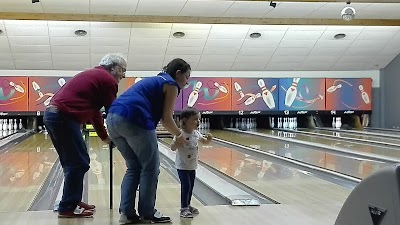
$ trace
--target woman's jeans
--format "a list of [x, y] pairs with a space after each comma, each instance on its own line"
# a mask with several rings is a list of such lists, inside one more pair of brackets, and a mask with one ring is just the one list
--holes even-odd
[[90, 161], [85, 142], [84, 142], [80, 128], [80, 123], [66, 116], [60, 112], [47, 108], [44, 114], [44, 123], [48, 131], [48, 133], [59, 156], [59, 159], [63, 169], [64, 175], [64, 181], [63, 194], [58, 211], [61, 212], [73, 212], [82, 199], [84, 174], [89, 170], [89, 163]]
[[135, 206], [136, 190], [140, 184], [139, 195], [138, 212], [141, 217], [148, 217], [152, 218], [155, 212], [155, 203], [158, 180], [158, 176], [160, 172], [159, 167], [160, 165], [157, 138], [155, 130], [146, 130], [139, 127], [120, 116], [116, 114], [109, 113], [106, 121], [109, 134], [111, 139], [121, 153], [126, 162], [127, 170], [124, 176], [121, 186], [121, 193], [120, 212], [130, 217], [135, 216]]

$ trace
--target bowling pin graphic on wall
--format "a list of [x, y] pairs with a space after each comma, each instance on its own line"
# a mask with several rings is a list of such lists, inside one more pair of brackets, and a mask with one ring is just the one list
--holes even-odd
[[139, 78], [131, 77], [127, 77], [125, 78], [120, 81], [118, 85], [118, 89], [117, 96], [119, 96], [123, 93], [129, 88], [136, 83], [135, 81]]
[[183, 92], [183, 108], [188, 107], [195, 107], [202, 111], [208, 110], [209, 111], [227, 111], [231, 110], [231, 97], [230, 99], [231, 91], [231, 78], [191, 78], [188, 84], [184, 87]]
[[325, 78], [279, 78], [279, 97], [280, 95], [279, 104], [279, 110], [318, 110], [325, 110]]
[[232, 78], [232, 91], [233, 89], [232, 98], [232, 110], [255, 111], [279, 110], [276, 104], [278, 98], [278, 92], [276, 88], [278, 85], [278, 79], [274, 78]]
[[326, 96], [326, 110], [372, 110], [371, 102], [372, 82], [371, 78], [343, 78], [339, 79], [331, 78], [326, 78], [326, 89], [327, 87]]
[[293, 80], [292, 84], [286, 92], [285, 99], [285, 105], [288, 107], [290, 107], [293, 103], [297, 95], [297, 85], [300, 79], [301, 78], [293, 78]]
[[29, 111], [44, 111], [45, 107], [49, 105], [51, 100], [55, 93], [65, 85], [70, 78], [71, 77], [29, 77]]
[[28, 77], [0, 77], [0, 112], [19, 111], [28, 111], [28, 86], [27, 88], [28, 81]]
[[187, 104], [188, 107], [193, 107], [196, 102], [197, 102], [199, 95], [199, 91], [202, 85], [202, 82], [198, 81], [195, 86], [195, 89], [190, 93]]
[[275, 107], [275, 101], [272, 95], [271, 91], [275, 90], [276, 86], [275, 85], [269, 90], [266, 88], [265, 83], [263, 79], [259, 79], [258, 82], [258, 84], [262, 91], [262, 97], [265, 103], [270, 109], [274, 109]]

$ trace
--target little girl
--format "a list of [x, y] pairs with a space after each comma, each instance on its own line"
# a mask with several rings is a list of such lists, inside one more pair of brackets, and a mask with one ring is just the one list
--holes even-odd
[[195, 178], [195, 171], [197, 168], [198, 160], [199, 156], [198, 151], [198, 143], [199, 141], [205, 144], [209, 144], [212, 139], [212, 135], [209, 133], [204, 137], [197, 129], [200, 123], [200, 114], [198, 110], [194, 108], [190, 107], [183, 110], [181, 114], [181, 135], [183, 135], [186, 141], [185, 145], [179, 145], [175, 143], [175, 136], [173, 142], [171, 145], [171, 150], [178, 150], [176, 156], [175, 163], [181, 184], [181, 205], [180, 216], [186, 218], [193, 218], [193, 214], [199, 214], [199, 210], [195, 208], [190, 205]]

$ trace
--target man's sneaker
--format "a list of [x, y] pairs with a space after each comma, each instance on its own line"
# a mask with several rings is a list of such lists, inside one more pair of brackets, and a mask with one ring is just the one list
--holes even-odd
[[94, 208], [96, 208], [95, 205], [90, 205], [86, 203], [82, 202], [81, 202], [77, 205], [82, 208], [83, 208], [88, 211], [93, 211], [97, 210]]
[[136, 215], [132, 217], [128, 217], [127, 215], [123, 214], [120, 215], [119, 224], [137, 224], [141, 222], [141, 221], [140, 217]]
[[140, 222], [145, 223], [167, 223], [172, 222], [171, 218], [167, 216], [165, 216], [161, 213], [157, 211], [156, 211], [154, 215], [153, 216], [149, 218], [150, 217], [143, 217], [142, 221]]
[[85, 209], [78, 206], [77, 206], [75, 210], [71, 212], [59, 212], [58, 215], [59, 218], [88, 218], [93, 217], [93, 212], [91, 211], [86, 211]]
[[194, 214], [199, 214], [199, 210], [196, 208], [189, 205], [189, 207], [188, 207], [191, 213]]
[[188, 209], [190, 208], [184, 208], [180, 209], [180, 217], [187, 218], [193, 218], [192, 212]]

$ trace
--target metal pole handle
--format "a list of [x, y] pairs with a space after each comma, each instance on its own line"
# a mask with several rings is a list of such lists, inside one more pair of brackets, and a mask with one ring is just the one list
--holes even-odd
[[110, 169], [110, 197], [109, 195], [110, 199], [110, 209], [114, 208], [113, 207], [113, 153], [112, 151], [115, 146], [113, 142], [110, 142], [109, 146], [110, 162], [109, 161]]

